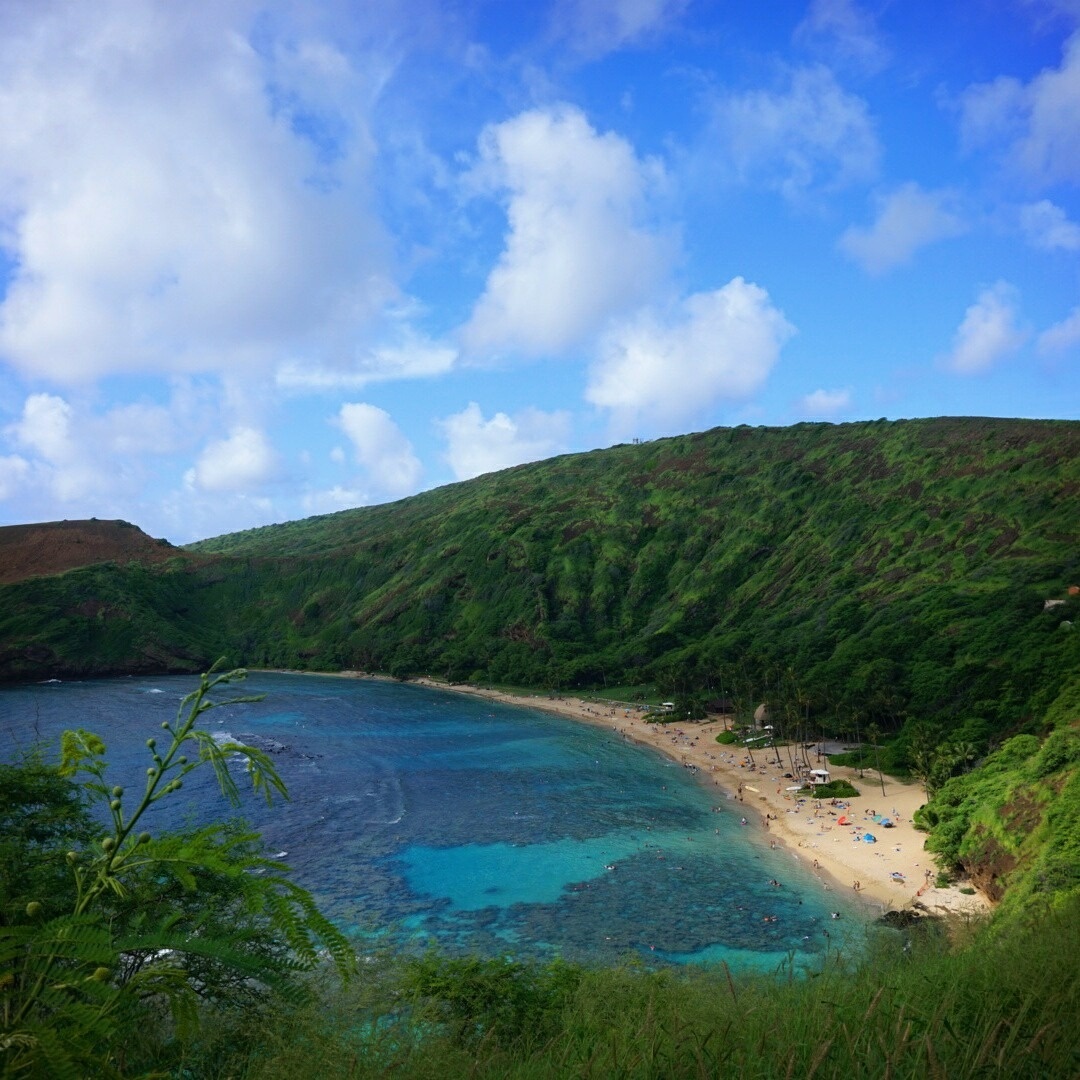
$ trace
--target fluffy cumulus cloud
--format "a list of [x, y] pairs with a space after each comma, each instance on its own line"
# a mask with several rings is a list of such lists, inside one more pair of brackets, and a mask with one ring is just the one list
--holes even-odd
[[16, 441], [45, 460], [55, 463], [64, 463], [76, 458], [76, 447], [71, 433], [72, 409], [68, 402], [57, 396], [45, 393], [29, 395], [24, 405], [22, 416], [9, 430]]
[[658, 165], [638, 159], [630, 145], [614, 133], [599, 134], [577, 108], [563, 106], [526, 112], [509, 121], [486, 128], [481, 138], [479, 160], [469, 177], [476, 190], [506, 192], [509, 230], [503, 251], [463, 332], [464, 344], [476, 356], [513, 352], [532, 356], [562, 352], [593, 334], [610, 315], [642, 301], [670, 269], [675, 249], [666, 237], [642, 224], [650, 189], [663, 178]]
[[835, 189], [876, 176], [881, 150], [866, 101], [843, 90], [830, 70], [820, 65], [791, 70], [789, 86], [781, 91], [759, 90], [727, 95], [716, 103], [713, 133], [742, 180], [768, 185], [789, 198], [800, 199], [816, 188]]
[[643, 39], [657, 36], [679, 17], [690, 0], [557, 0], [552, 12], [552, 28], [555, 36], [565, 39], [571, 49], [583, 57], [596, 58]]
[[933, 242], [958, 235], [965, 230], [964, 222], [950, 206], [956, 199], [952, 193], [944, 191], [928, 192], [915, 183], [908, 182], [888, 195], [877, 198], [877, 217], [870, 227], [849, 227], [839, 239], [839, 248], [870, 274], [881, 274], [910, 261], [917, 250]]
[[1041, 201], [1023, 206], [1020, 211], [1020, 222], [1022, 230], [1031, 244], [1045, 250], [1080, 251], [1080, 225], [1070, 220], [1063, 209], [1048, 200]]
[[968, 307], [954, 338], [953, 348], [946, 361], [948, 367], [956, 373], [967, 375], [982, 373], [1018, 349], [1023, 343], [1027, 335], [1018, 325], [1015, 290], [1006, 282], [999, 282], [981, 292], [975, 303]]
[[604, 340], [599, 357], [591, 371], [585, 397], [590, 403], [611, 411], [614, 429], [628, 435], [638, 424], [652, 430], [698, 417], [718, 401], [744, 399], [761, 387], [777, 359], [782, 345], [794, 331], [763, 289], [738, 277], [718, 290], [694, 294], [663, 314], [648, 310], [612, 329]]
[[0, 457], [0, 499], [18, 497], [26, 507], [24, 515], [57, 516], [49, 501], [62, 503], [64, 515], [139, 517], [128, 508], [147, 478], [169, 454], [187, 455], [220, 419], [214, 396], [201, 387], [181, 381], [163, 405], [141, 401], [95, 409], [93, 401], [41, 392], [28, 395], [17, 418], [0, 432], [14, 454]]
[[802, 415], [815, 419], [828, 419], [843, 413], [850, 408], [852, 399], [850, 390], [846, 389], [833, 390], [817, 389], [800, 400], [797, 411]]
[[989, 147], [999, 150], [1008, 167], [1019, 171], [1037, 184], [1075, 183], [1080, 181], [1080, 86], [1080, 31], [1065, 43], [1063, 59], [1059, 67], [1045, 69], [1026, 84], [1009, 75], [971, 86], [965, 91], [960, 102], [962, 140], [969, 149]]
[[[367, 403], [347, 403], [342, 405], [333, 423], [350, 439], [356, 463], [361, 466], [370, 485], [381, 495], [402, 496], [415, 491], [422, 472], [422, 466], [409, 441], [386, 411]], [[340, 489], [342, 494], [349, 498], [353, 493]]]
[[543, 459], [564, 450], [570, 428], [570, 415], [564, 411], [550, 413], [528, 408], [513, 417], [499, 411], [489, 420], [485, 420], [478, 404], [472, 401], [463, 411], [438, 421], [447, 445], [445, 456], [456, 478], [462, 480], [528, 462]]
[[6, 435], [23, 454], [8, 459], [8, 484], [33, 484], [37, 497], [46, 494], [65, 504], [78, 504], [100, 496], [110, 485], [121, 483], [121, 476], [112, 476], [100, 465], [100, 452], [86, 436], [70, 403], [61, 397], [46, 393], [35, 393], [26, 398], [20, 418], [6, 428]]
[[872, 16], [852, 0], [812, 0], [806, 16], [795, 32], [795, 41], [822, 53], [835, 61], [868, 73], [876, 73], [884, 69], [889, 60], [888, 51], [882, 41]]
[[332, 354], [361, 329], [386, 294], [379, 231], [363, 208], [371, 149], [360, 115], [341, 114], [332, 138], [318, 124], [326, 99], [365, 101], [364, 80], [331, 48], [254, 48], [246, 3], [171, 4], [108, 0], [89, 5], [61, 1], [0, 5], [0, 238], [15, 271], [0, 308], [0, 355], [33, 376], [72, 382], [120, 372], [223, 371], [268, 367], [282, 346]]
[[280, 459], [263, 431], [249, 426], [237, 426], [225, 439], [215, 440], [205, 447], [193, 468], [186, 473], [185, 482], [189, 488], [210, 493], [239, 493], [258, 487], [277, 478], [280, 473]]

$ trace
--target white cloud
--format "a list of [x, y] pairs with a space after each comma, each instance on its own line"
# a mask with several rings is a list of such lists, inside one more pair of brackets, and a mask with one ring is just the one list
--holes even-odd
[[485, 420], [477, 403], [471, 402], [465, 410], [437, 422], [447, 441], [446, 459], [458, 481], [524, 463], [544, 459], [565, 450], [570, 428], [570, 414], [563, 411], [548, 413], [530, 407], [512, 417], [499, 411], [489, 420]]
[[[280, 40], [249, 44], [247, 4], [169, 4], [105, 0], [91, 5], [55, 3], [0, 5], [0, 204], [7, 219], [3, 238], [16, 272], [0, 308], [0, 351], [17, 367], [36, 376], [72, 382], [119, 372], [220, 371], [268, 367], [280, 350], [335, 353], [360, 332], [387, 294], [382, 239], [367, 205], [367, 172], [372, 152], [356, 103], [367, 99], [365, 79], [331, 48], [289, 48]], [[329, 98], [338, 103], [333, 136], [311, 137], [311, 116], [324, 114]]]
[[333, 422], [349, 439], [352, 444], [356, 461], [363, 467], [371, 483], [383, 494], [401, 496], [414, 492], [422, 474], [422, 467], [410, 443], [386, 411], [366, 403], [347, 403], [342, 406]]
[[671, 242], [639, 224], [650, 189], [662, 179], [658, 164], [640, 161], [629, 144], [613, 133], [598, 134], [578, 109], [566, 105], [527, 112], [507, 122], [486, 128], [480, 140], [480, 161], [468, 178], [475, 186], [509, 192], [507, 244], [462, 335], [473, 355], [507, 352], [536, 355], [562, 352], [593, 334], [611, 314], [641, 302], [668, 273], [675, 253]]
[[738, 277], [716, 291], [692, 295], [664, 315], [647, 312], [613, 329], [605, 338], [599, 358], [592, 368], [585, 396], [590, 403], [611, 410], [616, 429], [628, 433], [639, 420], [648, 427], [677, 423], [699, 414], [720, 400], [747, 398], [763, 384], [776, 361], [781, 347], [794, 330], [761, 288]]
[[28, 395], [20, 419], [7, 427], [6, 433], [14, 443], [28, 452], [28, 473], [17, 466], [23, 476], [32, 475], [38, 496], [45, 492], [63, 503], [86, 501], [123, 482], [122, 471], [113, 472], [102, 467], [100, 447], [80, 423], [71, 405], [64, 398], [46, 393]]
[[889, 60], [888, 51], [882, 42], [873, 18], [852, 0], [812, 0], [806, 16], [794, 32], [796, 42], [818, 49], [834, 60], [870, 74], [878, 73], [887, 66]]
[[25, 402], [21, 419], [11, 426], [9, 431], [20, 444], [52, 463], [66, 463], [76, 456], [74, 443], [71, 434], [72, 408], [63, 398], [45, 393], [31, 394]]
[[8, 499], [21, 491], [29, 479], [30, 473], [30, 463], [24, 458], [17, 455], [0, 456], [0, 500]]
[[1080, 225], [1070, 220], [1063, 209], [1048, 200], [1042, 200], [1036, 203], [1023, 206], [1020, 212], [1021, 227], [1026, 237], [1034, 246], [1048, 250], [1080, 251]]
[[332, 488], [308, 493], [301, 500], [302, 509], [307, 515], [327, 514], [368, 504], [370, 500], [368, 493], [360, 489], [352, 489], [337, 485]]
[[827, 418], [835, 416], [850, 408], [852, 399], [850, 390], [845, 389], [833, 390], [817, 389], [800, 400], [798, 407], [799, 413], [812, 418]]
[[583, 57], [596, 58], [646, 38], [656, 36], [679, 17], [688, 5], [689, 0], [557, 0], [552, 13], [552, 24], [556, 36], [565, 39], [570, 48]]
[[829, 70], [819, 66], [799, 68], [791, 72], [789, 89], [779, 92], [760, 90], [726, 96], [716, 104], [713, 131], [742, 181], [757, 181], [779, 190], [786, 197], [799, 200], [814, 188], [834, 189], [875, 177], [881, 150], [865, 100], [844, 91]]
[[1004, 282], [998, 282], [982, 292], [974, 304], [968, 307], [963, 320], [954, 337], [953, 348], [946, 361], [947, 366], [959, 374], [978, 374], [988, 369], [1005, 356], [1017, 350], [1023, 343], [1027, 334], [1017, 327], [1016, 294], [1013, 287]]
[[909, 261], [917, 250], [935, 241], [959, 235], [965, 228], [964, 221], [948, 207], [955, 199], [948, 191], [926, 192], [917, 183], [909, 182], [888, 195], [877, 199], [877, 218], [869, 228], [850, 227], [841, 236], [838, 243], [841, 250], [871, 274], [881, 274]]
[[1080, 33], [1075, 33], [1066, 43], [1060, 68], [1046, 68], [1026, 84], [1015, 78], [1005, 77], [968, 87], [961, 99], [961, 137], [965, 147], [997, 146], [1009, 167], [1018, 170], [1038, 184], [1073, 183], [1080, 181], [1080, 87]]
[[306, 390], [361, 389], [370, 384], [392, 380], [423, 378], [445, 374], [453, 369], [458, 355], [456, 348], [426, 338], [407, 328], [397, 343], [377, 346], [368, 350], [350, 367], [332, 367], [304, 362], [291, 361], [278, 366], [274, 381], [280, 388]]
[[[187, 452], [219, 421], [220, 409], [204, 388], [181, 381], [174, 385], [168, 403], [160, 405], [140, 401], [95, 411], [86, 400], [41, 392], [27, 396], [18, 419], [6, 426], [2, 433], [19, 452], [18, 462], [8, 467], [9, 479], [21, 477], [21, 494], [29, 512], [54, 517], [59, 513], [51, 503], [62, 502], [64, 515], [139, 517], [129, 508], [151, 472], [162, 467], [167, 455]], [[160, 499], [160, 478], [152, 495]]]
[[207, 492], [244, 492], [277, 478], [280, 466], [278, 457], [263, 431], [247, 426], [238, 426], [232, 430], [227, 438], [210, 443], [203, 451], [196, 464], [185, 476], [186, 485]]
[[1080, 343], [1080, 306], [1078, 306], [1063, 320], [1055, 324], [1040, 334], [1037, 342], [1037, 346], [1041, 354], [1048, 354], [1064, 352]]

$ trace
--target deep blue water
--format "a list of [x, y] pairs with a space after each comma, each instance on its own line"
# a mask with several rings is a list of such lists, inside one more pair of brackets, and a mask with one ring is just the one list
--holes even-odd
[[[860, 939], [865, 915], [836, 892], [827, 892], [784, 851], [769, 849], [728, 800], [655, 752], [628, 742], [613, 733], [533, 710], [405, 684], [259, 672], [230, 692], [267, 694], [262, 702], [227, 706], [207, 713], [202, 726], [271, 751], [292, 798], [269, 807], [246, 791], [241, 813], [263, 832], [268, 852], [278, 854], [331, 917], [352, 934], [436, 942], [448, 949], [609, 962], [635, 954], [647, 959], [774, 968], [794, 954], [797, 963], [820, 963], [826, 943]], [[100, 735], [108, 745], [109, 783], [140, 789], [149, 758], [144, 741], [175, 715], [181, 698], [198, 684], [193, 677], [157, 677], [40, 684], [0, 689], [0, 757], [10, 760], [37, 738], [55, 746], [63, 728], [83, 727]], [[183, 790], [154, 808], [151, 831], [191, 818], [202, 821], [230, 814], [209, 771], [190, 775]]]

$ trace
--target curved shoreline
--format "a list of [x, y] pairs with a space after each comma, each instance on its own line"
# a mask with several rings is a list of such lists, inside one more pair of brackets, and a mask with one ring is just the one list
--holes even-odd
[[[723, 791], [726, 799], [739, 801], [744, 814], [770, 845], [783, 847], [821, 881], [823, 889], [843, 891], [882, 912], [914, 907], [934, 916], [980, 917], [990, 912], [992, 906], [981, 893], [963, 894], [956, 885], [941, 890], [933, 884], [937, 872], [932, 856], [924, 851], [925, 836], [912, 825], [913, 814], [925, 800], [920, 786], [867, 770], [861, 779], [854, 768], [829, 765], [834, 779], [847, 779], [860, 790], [860, 795], [847, 800], [844, 811], [785, 790], [791, 783], [783, 778], [784, 765], [769, 767], [760, 751], [753, 767], [743, 747], [717, 744], [714, 737], [727, 727], [717, 716], [701, 722], [645, 723], [643, 713], [581, 698], [509, 692], [421, 677], [407, 680], [416, 685], [543, 711], [602, 728], [657, 751], [680, 764], [694, 767], [698, 781]], [[321, 674], [391, 681], [389, 676], [347, 670], [336, 673], [282, 672], [289, 674]], [[895, 825], [885, 830], [871, 822], [874, 809], [888, 815]], [[871, 829], [878, 842], [871, 844], [853, 838]], [[846, 813], [853, 826], [841, 826], [838, 819]]]
[[[603, 728], [659, 752], [680, 764], [694, 767], [699, 781], [720, 788], [730, 800], [738, 799], [747, 817], [760, 826], [762, 843], [768, 837], [771, 846], [783, 846], [821, 881], [823, 888], [845, 890], [882, 911], [917, 907], [932, 915], [982, 916], [992, 909], [983, 895], [960, 893], [958, 885], [939, 890], [933, 883], [937, 873], [932, 856], [924, 851], [925, 836], [912, 825], [912, 815], [925, 800], [920, 786], [867, 771], [860, 780], [855, 769], [829, 765], [833, 778], [851, 780], [862, 794], [849, 800], [845, 811], [808, 798], [796, 799], [782, 773], [787, 766], [767, 767], [760, 752], [752, 770], [741, 747], [717, 744], [714, 737], [726, 728], [718, 717], [701, 722], [646, 723], [641, 713], [578, 698], [517, 694], [465, 685], [450, 685], [427, 677], [409, 680], [423, 686], [541, 710]], [[890, 816], [895, 826], [885, 830], [873, 824], [869, 811], [876, 809]], [[853, 838], [870, 828], [878, 841], [871, 845]], [[856, 825], [840, 826], [837, 819], [845, 813]]]

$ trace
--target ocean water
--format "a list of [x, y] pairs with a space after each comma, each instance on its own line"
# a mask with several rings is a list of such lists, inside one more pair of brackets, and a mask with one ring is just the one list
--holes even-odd
[[[240, 811], [230, 811], [210, 772], [191, 774], [181, 792], [152, 809], [149, 830], [240, 813], [263, 833], [268, 852], [280, 857], [335, 921], [363, 945], [371, 941], [440, 946], [446, 950], [609, 963], [635, 956], [656, 963], [717, 963], [766, 969], [820, 965], [828, 945], [858, 947], [867, 914], [839, 892], [828, 891], [788, 853], [765, 844], [757, 823], [741, 825], [740, 806], [667, 759], [613, 733], [538, 711], [407, 684], [255, 672], [232, 692], [266, 694], [262, 702], [228, 705], [205, 714], [203, 728], [270, 751], [292, 798], [269, 807], [246, 791]], [[110, 783], [138, 789], [150, 760], [144, 741], [175, 715], [181, 698], [198, 684], [194, 678], [178, 676], [42, 683], [0, 689], [0, 758], [10, 760], [36, 740], [55, 746], [64, 728], [84, 727], [106, 740]]]

